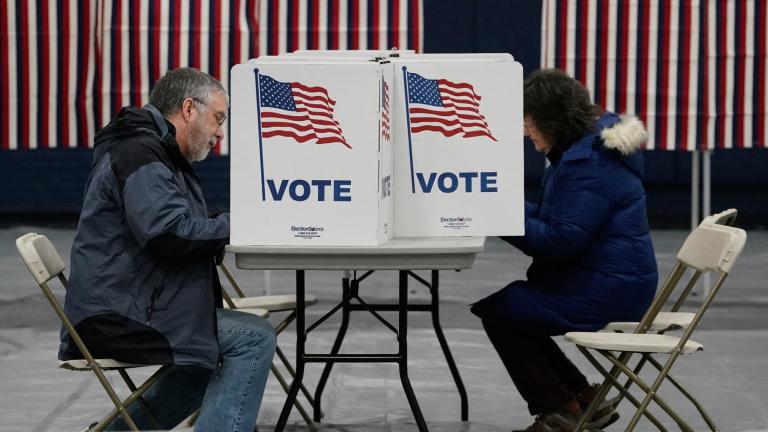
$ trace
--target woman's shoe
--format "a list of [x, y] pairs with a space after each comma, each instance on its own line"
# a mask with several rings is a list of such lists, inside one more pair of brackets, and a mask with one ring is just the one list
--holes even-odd
[[[588, 426], [600, 429], [604, 428], [616, 422], [620, 417], [618, 411], [616, 413], [618, 398], [604, 400], [588, 423]], [[592, 384], [577, 395], [578, 402], [582, 411], [586, 411], [597, 395], [597, 391], [599, 388], [599, 384]]]
[[581, 415], [581, 410], [577, 400], [574, 398], [556, 411], [541, 414], [537, 416], [533, 424], [523, 430], [514, 430], [511, 432], [570, 432], [574, 430]]

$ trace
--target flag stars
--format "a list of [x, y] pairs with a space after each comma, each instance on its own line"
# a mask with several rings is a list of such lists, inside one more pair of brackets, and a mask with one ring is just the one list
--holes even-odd
[[280, 82], [266, 75], [260, 75], [259, 83], [260, 97], [261, 105], [265, 107], [271, 107], [289, 111], [296, 111], [293, 95], [292, 95], [290, 83]]
[[426, 79], [417, 74], [408, 72], [408, 80], [409, 102], [436, 106], [442, 106], [442, 99], [441, 99], [437, 80]]

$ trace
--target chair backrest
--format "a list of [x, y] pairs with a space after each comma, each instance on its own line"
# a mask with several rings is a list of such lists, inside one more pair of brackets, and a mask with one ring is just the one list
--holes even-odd
[[717, 271], [721, 273], [729, 273], [736, 260], [741, 253], [746, 242], [746, 234], [744, 230], [724, 225], [703, 223], [691, 232], [677, 255], [677, 259], [686, 265], [695, 269], [700, 272]]
[[[732, 208], [716, 213], [715, 213], [704, 218], [700, 224], [700, 226], [705, 225], [710, 225], [714, 224], [728, 226], [734, 226], [738, 213], [737, 209]], [[701, 273], [698, 273], [695, 277], [691, 279], [686, 287], [674, 303], [670, 309], [671, 312], [675, 312], [679, 311], [697, 283]]]
[[738, 211], [734, 208], [730, 208], [721, 212], [710, 215], [704, 218], [700, 224], [716, 224], [728, 226], [735, 226], [735, 221], [738, 215]]
[[740, 229], [723, 225], [704, 222], [690, 233], [677, 255], [677, 263], [663, 284], [643, 318], [636, 328], [634, 333], [644, 333], [648, 330], [658, 314], [675, 289], [680, 283], [688, 268], [693, 270], [688, 279], [683, 293], [678, 300], [672, 310], [677, 311], [685, 298], [698, 280], [701, 274], [713, 271], [719, 272], [719, 280], [702, 305], [704, 309], [698, 309], [702, 313], [706, 309], [741, 253], [746, 242], [746, 233]]
[[38, 284], [41, 285], [62, 274], [66, 268], [63, 260], [51, 242], [46, 236], [35, 233], [29, 233], [19, 237], [16, 241], [16, 245], [22, 259]]
[[[87, 348], [82, 339], [66, 315], [60, 303], [46, 283], [52, 279], [58, 277], [66, 290], [68, 283], [63, 273], [66, 268], [60, 255], [47, 237], [36, 233], [28, 233], [16, 239], [17, 248], [25, 264], [31, 273], [64, 326], [90, 366], [98, 370], [97, 375], [101, 375], [100, 368], [95, 363], [93, 356]], [[99, 379], [103, 382], [103, 374]]]

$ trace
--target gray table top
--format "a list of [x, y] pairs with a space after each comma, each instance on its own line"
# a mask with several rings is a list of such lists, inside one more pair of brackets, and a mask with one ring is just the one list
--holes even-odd
[[352, 246], [348, 247], [328, 246], [294, 246], [230, 245], [226, 247], [227, 252], [234, 253], [237, 267], [245, 269], [276, 270], [397, 270], [462, 269], [471, 267], [477, 254], [483, 250], [485, 237], [431, 237], [429, 238], [395, 238], [379, 246]]

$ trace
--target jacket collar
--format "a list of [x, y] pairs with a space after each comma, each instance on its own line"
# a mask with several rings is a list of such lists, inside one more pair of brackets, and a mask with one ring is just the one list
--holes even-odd
[[569, 161], [589, 158], [595, 149], [599, 149], [609, 152], [619, 159], [621, 163], [641, 178], [644, 172], [644, 162], [640, 146], [647, 140], [647, 134], [641, 122], [635, 117], [625, 115], [621, 117], [611, 112], [605, 112], [596, 120], [594, 129], [578, 140], [573, 143], [559, 155], [556, 153], [550, 158], [551, 151], [547, 156], [551, 163], [555, 164], [559, 161]]

